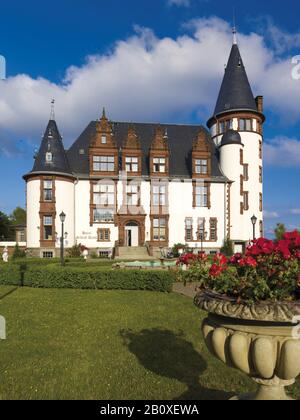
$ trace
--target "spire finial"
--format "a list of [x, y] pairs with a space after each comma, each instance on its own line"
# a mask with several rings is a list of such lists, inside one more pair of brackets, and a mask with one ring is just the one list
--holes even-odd
[[52, 99], [51, 102], [51, 109], [50, 116], [50, 120], [53, 120], [54, 122], [55, 118], [55, 99]]
[[232, 30], [233, 36], [233, 45], [237, 45], [238, 41], [237, 43], [237, 36], [236, 21], [236, 17], [235, 8], [233, 8], [233, 26]]
[[236, 27], [233, 27], [232, 31], [233, 35], [233, 45], [237, 45], [238, 44], [237, 39], [237, 32]]
[[102, 115], [102, 119], [106, 119], [106, 110], [104, 106], [103, 108]]

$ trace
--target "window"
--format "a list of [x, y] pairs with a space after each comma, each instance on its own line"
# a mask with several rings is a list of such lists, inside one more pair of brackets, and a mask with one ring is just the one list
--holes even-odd
[[43, 259], [52, 259], [53, 257], [53, 252], [51, 251], [44, 251], [42, 255]]
[[215, 218], [211, 218], [210, 221], [210, 241], [213, 242], [217, 242], [217, 219]]
[[263, 209], [263, 195], [261, 192], [259, 195], [259, 209], [262, 213]]
[[109, 185], [105, 185], [99, 184], [101, 185], [93, 185], [93, 203], [94, 205], [103, 206], [113, 206], [115, 201], [115, 186], [110, 184]]
[[51, 216], [44, 216], [43, 220], [44, 232], [44, 240], [53, 240], [53, 217]]
[[164, 158], [153, 158], [153, 172], [156, 173], [165, 173], [166, 171], [166, 159]]
[[264, 228], [263, 221], [261, 221], [259, 222], [260, 232], [260, 237], [263, 237], [264, 235]]
[[191, 218], [186, 218], [185, 223], [185, 240], [188, 242], [193, 241], [193, 219]]
[[249, 210], [249, 192], [244, 192], [243, 195], [243, 208], [245, 211]]
[[43, 187], [43, 195], [44, 201], [52, 202], [53, 198], [53, 182], [50, 180], [44, 180]]
[[166, 186], [164, 185], [161, 185], [157, 186], [153, 186], [153, 205], [156, 206], [165, 206], [166, 204]]
[[224, 133], [230, 129], [234, 128], [233, 127], [233, 120], [231, 119], [229, 120], [219, 122], [219, 134], [223, 134]]
[[101, 138], [101, 143], [103, 144], [107, 144], [107, 137], [103, 135]]
[[195, 188], [195, 206], [198, 207], [208, 207], [208, 186], [206, 185], [200, 186], [196, 185]]
[[99, 172], [114, 172], [115, 168], [115, 160], [114, 156], [93, 156], [93, 170]]
[[259, 141], [259, 158], [262, 159], [263, 157], [263, 145], [262, 141]]
[[262, 167], [259, 167], [259, 182], [262, 183], [263, 181], [263, 171]]
[[110, 229], [98, 229], [98, 242], [110, 242]]
[[243, 167], [243, 175], [244, 181], [248, 181], [249, 179], [249, 166], [248, 164], [244, 164]]
[[22, 230], [18, 232], [19, 242], [25, 242], [26, 240], [26, 232], [23, 230]]
[[46, 161], [47, 163], [51, 163], [53, 160], [53, 156], [51, 152], [47, 152], [46, 155]]
[[167, 222], [165, 218], [154, 218], [152, 223], [153, 235], [153, 241], [166, 241], [167, 239]]
[[203, 241], [206, 239], [205, 224], [205, 218], [198, 218], [198, 229], [197, 234], [198, 240]]
[[240, 214], [243, 215], [244, 211], [244, 204], [242, 201], [240, 204]]
[[129, 172], [134, 172], [132, 173], [138, 172], [138, 166], [139, 168], [138, 161], [138, 157], [127, 157], [125, 158], [126, 166], [126, 171]]
[[136, 206], [138, 206], [139, 202], [139, 186], [137, 185], [127, 185], [126, 187], [126, 191], [127, 205]]
[[240, 195], [243, 195], [244, 191], [244, 178], [242, 174], [240, 177]]
[[219, 134], [221, 134], [225, 132], [225, 123], [223, 122], [219, 122]]
[[239, 122], [239, 130], [242, 131], [253, 131], [253, 124], [252, 119], [240, 119]]
[[206, 159], [195, 159], [195, 173], [198, 174], [203, 175], [207, 175], [208, 173], [208, 160]]
[[100, 250], [99, 253], [99, 258], [102, 259], [106, 259], [110, 258], [111, 254], [111, 251], [107, 250]]
[[244, 163], [244, 154], [243, 149], [240, 149], [240, 164], [243, 165]]
[[93, 212], [93, 219], [94, 223], [113, 223], [114, 221], [114, 212], [111, 210], [98, 209], [94, 209]]

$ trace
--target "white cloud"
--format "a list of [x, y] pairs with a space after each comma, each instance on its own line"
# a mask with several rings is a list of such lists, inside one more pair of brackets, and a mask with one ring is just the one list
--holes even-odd
[[279, 54], [285, 53], [290, 50], [300, 47], [300, 33], [289, 33], [283, 30], [274, 24], [274, 20], [270, 17], [265, 18], [265, 25], [263, 25], [265, 36], [270, 40], [275, 51]]
[[[160, 39], [149, 29], [136, 27], [134, 35], [125, 40], [118, 41], [109, 54], [90, 56], [82, 67], [71, 66], [66, 72], [65, 78], [59, 85], [42, 78], [34, 79], [24, 73], [0, 82], [0, 150], [13, 153], [15, 147], [9, 139], [20, 138], [39, 144], [41, 135], [49, 117], [50, 99], [56, 97], [56, 110], [57, 120], [68, 144], [76, 138], [89, 122], [99, 116], [102, 106], [106, 106], [109, 117], [113, 119], [136, 121], [169, 121], [186, 122], [196, 111], [199, 118], [199, 123], [205, 123], [212, 113], [232, 42], [231, 27], [226, 21], [214, 17], [192, 21], [186, 34], [175, 39], [166, 37]], [[247, 35], [239, 34], [239, 44], [255, 94], [265, 94], [267, 107], [276, 112], [279, 116], [292, 118], [294, 122], [300, 119], [299, 99], [300, 95], [300, 81], [292, 80], [290, 60], [278, 58], [273, 50], [267, 48], [261, 36], [253, 33]], [[292, 160], [295, 164], [299, 163], [299, 149], [297, 141], [278, 138], [266, 145], [266, 161], [270, 164], [280, 164], [278, 157], [278, 148], [288, 156], [293, 153]]]
[[292, 215], [300, 215], [300, 208], [296, 208], [298, 209], [291, 209], [289, 213]]
[[276, 219], [280, 217], [279, 213], [275, 211], [269, 211], [265, 210], [264, 213], [264, 217], [267, 219]]
[[189, 7], [190, 5], [190, 0], [167, 0], [169, 5], [172, 6], [180, 6]]
[[300, 142], [296, 139], [292, 139], [285, 137], [277, 137], [272, 140], [267, 140], [265, 144], [265, 163], [270, 166], [291, 167], [300, 167]]

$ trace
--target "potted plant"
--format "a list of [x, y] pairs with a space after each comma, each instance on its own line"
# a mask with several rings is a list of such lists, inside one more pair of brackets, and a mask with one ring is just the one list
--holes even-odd
[[203, 273], [203, 266], [199, 285], [200, 291], [195, 298], [195, 303], [199, 308], [208, 312], [208, 317], [203, 321], [202, 330], [208, 348], [213, 355], [230, 367], [238, 369], [252, 378], [259, 386], [257, 394], [238, 397], [242, 399], [269, 400], [289, 400], [285, 392], [285, 387], [293, 384], [300, 373], [300, 338], [298, 325], [300, 320], [300, 234], [296, 232], [286, 233], [283, 240], [273, 241], [262, 238], [254, 241], [248, 248], [245, 255], [237, 254], [229, 259], [221, 254], [217, 255], [207, 269], [207, 274]]

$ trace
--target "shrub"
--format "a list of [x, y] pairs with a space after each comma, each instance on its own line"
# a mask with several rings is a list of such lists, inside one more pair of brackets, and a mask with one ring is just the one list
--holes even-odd
[[224, 240], [224, 241], [223, 247], [221, 249], [221, 253], [229, 257], [233, 256], [234, 252], [234, 249], [233, 242], [228, 238]]
[[188, 253], [181, 256], [178, 260], [177, 264], [180, 268], [180, 266], [188, 266], [188, 271], [179, 270], [177, 274], [177, 280], [182, 281], [185, 285], [189, 282], [193, 283], [195, 282], [199, 282], [199, 279], [205, 279], [208, 277], [210, 264], [209, 261], [209, 256], [203, 253], [199, 253], [198, 255], [192, 253]]
[[15, 259], [21, 258], [25, 258], [26, 256], [26, 254], [24, 250], [21, 250], [18, 244], [19, 243], [16, 243], [13, 254], [12, 258]]
[[60, 267], [59, 265], [51, 264], [42, 267], [23, 264], [9, 264], [0, 269], [0, 284], [21, 285], [40, 288], [64, 288], [87, 289], [103, 289], [112, 290], [116, 289], [123, 290], [144, 290], [166, 292], [170, 292], [174, 281], [174, 275], [169, 271], [131, 270], [113, 270], [106, 267]]
[[240, 301], [245, 301], [251, 303], [261, 301], [289, 301], [298, 300], [300, 296], [300, 234], [296, 231], [289, 233], [285, 233], [282, 240], [274, 241], [262, 238], [253, 241], [252, 245], [248, 247], [245, 255], [237, 254], [228, 259], [225, 255], [221, 254], [216, 255], [212, 264], [209, 268], [209, 272], [207, 276], [196, 267], [193, 259], [186, 256], [182, 257], [191, 268], [192, 274], [194, 265], [194, 276], [198, 275], [198, 279], [201, 289], [214, 291], [219, 294], [225, 295]]
[[186, 249], [186, 245], [178, 243], [179, 244], [175, 244], [172, 249], [172, 252], [175, 258], [178, 258], [179, 256], [179, 251], [180, 249], [184, 250]]
[[10, 264], [5, 264], [1, 265], [0, 270], [0, 284], [3, 285], [20, 285], [21, 283], [22, 276], [20, 270], [20, 265], [13, 264], [9, 263]]
[[79, 244], [75, 244], [73, 247], [68, 250], [68, 256], [71, 258], [77, 258], [81, 257], [81, 245]]

